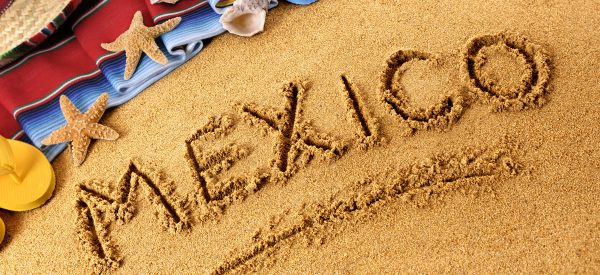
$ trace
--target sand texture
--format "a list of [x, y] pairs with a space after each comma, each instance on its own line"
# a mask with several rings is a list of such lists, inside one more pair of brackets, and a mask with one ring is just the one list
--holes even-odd
[[227, 34], [213, 39], [200, 54], [126, 104], [107, 113], [100, 123], [115, 129], [122, 136], [116, 142], [93, 141], [86, 162], [74, 168], [67, 150], [53, 163], [58, 177], [54, 197], [42, 208], [22, 213], [0, 211], [7, 228], [7, 238], [0, 248], [0, 273], [228, 273], [257, 271], [263, 273], [600, 273], [600, 27], [599, 1], [398, 1], [389, 0], [367, 1], [322, 0], [305, 8], [284, 3], [269, 13], [265, 32], [250, 39]]

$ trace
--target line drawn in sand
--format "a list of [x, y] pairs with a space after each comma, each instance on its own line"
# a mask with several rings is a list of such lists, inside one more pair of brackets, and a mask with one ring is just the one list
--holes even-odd
[[432, 197], [441, 195], [447, 191], [464, 189], [484, 183], [516, 176], [521, 168], [516, 161], [518, 145], [506, 137], [499, 144], [484, 148], [469, 148], [453, 153], [442, 153], [418, 162], [395, 169], [391, 169], [366, 178], [344, 188], [327, 200], [310, 203], [303, 206], [298, 211], [286, 210], [269, 225], [257, 231], [251, 243], [240, 251], [235, 250], [212, 270], [211, 274], [221, 274], [231, 272], [257, 272], [274, 252], [284, 244], [292, 245], [295, 238], [316, 238], [320, 244], [328, 231], [332, 231], [331, 226], [342, 225], [362, 214], [368, 214], [372, 209], [389, 203], [412, 202], [418, 205], [426, 205]]
[[340, 77], [343, 96], [345, 98], [348, 118], [355, 126], [357, 128], [355, 136], [359, 146], [362, 149], [366, 149], [385, 141], [380, 135], [380, 126], [379, 122], [366, 108], [365, 103], [357, 87], [346, 75], [342, 74]]
[[126, 223], [132, 219], [136, 210], [135, 204], [140, 187], [144, 190], [144, 196], [154, 207], [155, 215], [163, 227], [172, 232], [177, 232], [189, 228], [190, 224], [189, 213], [185, 205], [185, 201], [178, 199], [174, 194], [173, 184], [169, 184], [163, 191], [156, 183], [164, 183], [164, 176], [156, 171], [147, 172], [140, 169], [140, 165], [136, 164], [136, 161], [130, 161], [127, 170], [114, 188], [100, 182], [94, 181], [78, 185], [76, 189], [77, 197], [76, 205], [77, 217], [77, 236], [91, 263], [96, 272], [103, 272], [120, 266], [122, 258], [117, 255], [116, 246], [110, 238], [109, 229], [110, 224], [115, 221], [121, 224]]

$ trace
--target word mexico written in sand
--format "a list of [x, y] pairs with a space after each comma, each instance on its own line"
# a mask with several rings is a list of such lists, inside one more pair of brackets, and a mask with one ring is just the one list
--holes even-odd
[[[361, 92], [348, 76], [340, 75], [340, 88], [346, 110], [346, 118], [353, 126], [353, 136], [347, 139], [335, 137], [329, 133], [317, 131], [304, 116], [304, 99], [310, 88], [306, 82], [294, 81], [284, 85], [281, 91], [284, 100], [282, 108], [270, 108], [253, 103], [235, 104], [230, 114], [213, 117], [184, 142], [185, 152], [182, 163], [188, 166], [195, 185], [191, 193], [184, 197], [177, 195], [175, 184], [162, 173], [146, 167], [138, 160], [131, 160], [124, 174], [115, 186], [95, 179], [77, 186], [77, 227], [79, 241], [95, 270], [100, 272], [119, 267], [122, 261], [116, 245], [111, 239], [111, 230], [115, 229], [114, 222], [120, 224], [127, 223], [135, 216], [137, 196], [145, 197], [153, 207], [155, 215], [165, 229], [172, 232], [190, 229], [193, 224], [219, 219], [232, 204], [241, 202], [267, 185], [285, 184], [314, 160], [333, 162], [345, 156], [348, 151], [355, 149], [366, 150], [387, 144], [377, 117], [370, 112]], [[542, 106], [546, 99], [550, 73], [549, 58], [540, 47], [517, 35], [502, 33], [474, 38], [467, 43], [459, 72], [455, 72], [464, 84], [447, 90], [428, 107], [413, 105], [399, 80], [410, 66], [416, 66], [423, 62], [443, 73], [449, 62], [445, 57], [414, 50], [400, 50], [389, 58], [380, 79], [380, 104], [409, 131], [437, 129], [445, 131], [458, 121], [464, 110], [478, 99], [491, 105], [493, 111], [517, 111]], [[289, 209], [278, 219], [284, 222], [260, 231], [249, 247], [231, 255], [215, 266], [214, 274], [255, 267], [259, 261], [296, 236], [320, 234], [318, 229], [343, 222], [371, 208], [388, 202], [427, 199], [431, 195], [492, 182], [517, 174], [520, 170], [517, 162], [518, 144], [505, 137], [497, 144], [482, 148], [466, 148], [458, 152], [445, 152], [400, 168], [382, 167], [380, 172], [340, 189], [329, 201], [311, 203], [292, 215]], [[520, 74], [513, 72], [506, 77], [498, 72], [505, 69], [507, 60], [514, 61], [521, 67]], [[256, 141], [257, 134], [271, 138], [271, 148], [260, 148], [265, 143]], [[267, 161], [260, 157], [271, 154], [271, 159]], [[251, 165], [237, 165], [244, 162]]]

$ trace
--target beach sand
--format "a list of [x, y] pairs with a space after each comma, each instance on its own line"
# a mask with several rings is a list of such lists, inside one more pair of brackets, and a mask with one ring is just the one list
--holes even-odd
[[447, 1], [367, 1], [322, 0], [305, 8], [285, 3], [268, 13], [266, 32], [248, 39], [226, 34], [213, 39], [200, 54], [126, 104], [107, 113], [101, 122], [122, 135], [116, 142], [94, 141], [82, 167], [74, 167], [68, 150], [53, 162], [58, 179], [54, 196], [43, 208], [21, 213], [0, 211], [7, 228], [7, 238], [0, 248], [0, 273], [213, 273], [258, 271], [262, 273], [547, 273], [600, 273], [600, 126], [600, 3], [593, 1]]

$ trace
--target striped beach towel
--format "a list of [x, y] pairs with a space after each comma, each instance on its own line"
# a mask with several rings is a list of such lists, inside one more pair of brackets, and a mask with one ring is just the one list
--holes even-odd
[[[218, 20], [226, 8], [218, 6], [220, 0], [182, 0], [175, 4], [159, 4], [151, 5], [148, 0], [104, 0], [102, 1], [83, 1], [69, 18], [39, 49], [0, 69], [0, 135], [22, 140], [39, 147], [50, 160], [54, 159], [67, 145], [42, 146], [41, 141], [51, 133], [66, 123], [60, 110], [58, 98], [63, 94], [69, 97], [80, 110], [87, 110], [102, 92], [109, 92], [108, 107], [118, 106], [129, 100], [202, 50], [203, 40], [225, 32]], [[159, 46], [168, 58], [169, 62], [165, 65], [160, 65], [144, 55], [131, 79], [124, 81], [125, 56], [124, 52], [110, 53], [100, 47], [100, 43], [112, 41], [128, 28], [134, 13], [138, 10], [142, 11], [146, 25], [152, 25], [177, 16], [182, 17], [182, 21], [176, 28], [157, 39]], [[288, 0], [296, 4], [309, 4], [317, 0]], [[273, 0], [270, 7], [277, 6], [277, 1]]]

